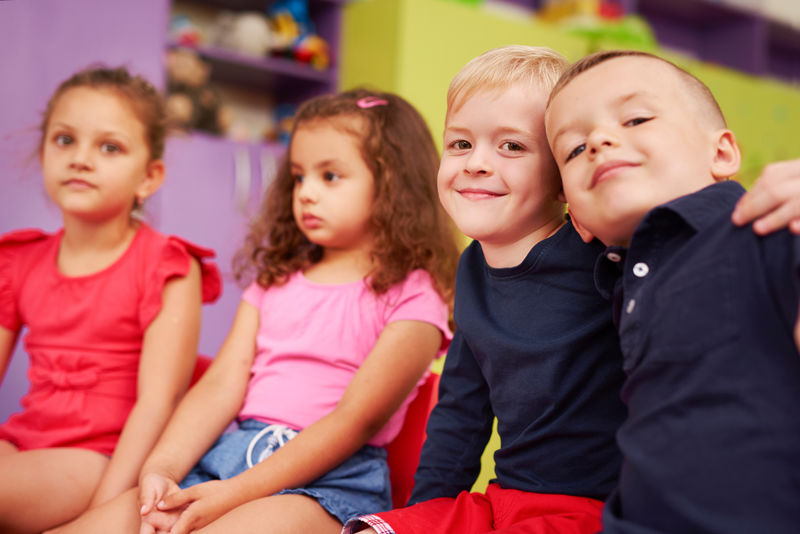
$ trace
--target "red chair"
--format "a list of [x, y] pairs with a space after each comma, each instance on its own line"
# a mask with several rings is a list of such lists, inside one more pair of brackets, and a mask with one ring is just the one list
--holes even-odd
[[190, 386], [193, 386], [201, 377], [212, 363], [212, 358], [208, 356], [198, 354], [195, 367], [190, 382]]
[[408, 408], [400, 433], [386, 447], [388, 455], [387, 459], [390, 471], [393, 507], [398, 508], [405, 506], [412, 492], [414, 484], [414, 475], [418, 465], [421, 449], [426, 436], [425, 431], [429, 414], [438, 400], [438, 389], [440, 378], [440, 374], [432, 372], [419, 389], [417, 395]]
[[[417, 395], [408, 408], [403, 424], [399, 433], [386, 447], [388, 456], [387, 461], [389, 466], [393, 508], [404, 507], [412, 492], [414, 483], [414, 476], [419, 460], [421, 450], [425, 437], [425, 431], [429, 414], [438, 399], [439, 374], [432, 372], [418, 390]], [[202, 355], [198, 355], [197, 361], [190, 384], [194, 385], [212, 363], [212, 358]]]

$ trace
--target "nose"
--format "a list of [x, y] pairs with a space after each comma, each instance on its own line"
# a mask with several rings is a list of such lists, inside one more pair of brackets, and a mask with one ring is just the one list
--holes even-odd
[[80, 144], [76, 143], [73, 148], [69, 165], [69, 168], [78, 171], [86, 171], [91, 170], [93, 166], [91, 152], [91, 147], [82, 143]]
[[618, 141], [616, 137], [610, 129], [605, 127], [598, 127], [593, 130], [587, 138], [587, 149], [591, 155], [597, 154], [601, 150], [612, 147], [617, 145]]
[[487, 176], [492, 173], [492, 169], [489, 158], [485, 150], [484, 150], [476, 146], [468, 155], [465, 161], [465, 172], [472, 176]]
[[306, 176], [302, 182], [298, 182], [295, 186], [295, 194], [300, 202], [303, 204], [308, 204], [315, 203], [318, 198], [318, 189], [313, 180]]

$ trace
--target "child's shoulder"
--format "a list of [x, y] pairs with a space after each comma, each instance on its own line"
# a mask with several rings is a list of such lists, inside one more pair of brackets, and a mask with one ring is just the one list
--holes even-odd
[[38, 251], [47, 246], [58, 237], [59, 233], [47, 233], [39, 229], [28, 228], [16, 230], [0, 235], [0, 255], [6, 256], [27, 255], [38, 256]]
[[222, 289], [221, 275], [216, 264], [212, 261], [216, 254], [212, 249], [200, 246], [177, 236], [164, 234], [154, 229], [145, 223], [141, 223], [135, 242], [141, 247], [146, 264], [155, 270], [154, 277], [165, 281], [175, 276], [185, 276], [189, 269], [189, 262], [192, 258], [198, 261], [201, 269], [203, 302], [212, 302], [218, 298]]

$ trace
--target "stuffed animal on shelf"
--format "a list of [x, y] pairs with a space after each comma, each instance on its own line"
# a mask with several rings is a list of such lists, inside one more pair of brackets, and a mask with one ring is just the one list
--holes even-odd
[[200, 130], [216, 134], [224, 132], [227, 128], [226, 114], [218, 94], [209, 84], [211, 68], [195, 51], [185, 48], [176, 48], [167, 51], [166, 64], [168, 81], [166, 103], [167, 114], [171, 124], [185, 129]]
[[211, 42], [217, 46], [229, 50], [257, 57], [264, 57], [275, 44], [275, 39], [267, 17], [260, 13], [254, 12], [247, 12], [235, 13], [226, 11], [219, 14], [212, 31]]

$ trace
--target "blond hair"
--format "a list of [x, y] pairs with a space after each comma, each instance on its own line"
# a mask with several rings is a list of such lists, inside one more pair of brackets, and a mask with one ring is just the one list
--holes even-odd
[[527, 84], [549, 92], [570, 64], [562, 55], [549, 48], [518, 45], [510, 45], [503, 47], [492, 49], [472, 59], [454, 77], [448, 89], [447, 100], [448, 113], [456, 111], [463, 103], [477, 92], [503, 90], [515, 84]]

